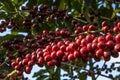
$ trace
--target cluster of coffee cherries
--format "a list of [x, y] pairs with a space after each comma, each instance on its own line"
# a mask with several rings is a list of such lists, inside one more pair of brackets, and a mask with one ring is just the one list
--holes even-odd
[[[101, 59], [107, 61], [109, 61], [111, 56], [116, 58], [117, 57], [119, 56], [120, 48], [120, 32], [119, 34], [120, 28], [120, 22], [115, 23], [114, 27], [112, 29], [111, 27], [107, 25], [105, 21], [103, 21], [101, 25], [102, 26], [101, 30], [93, 30], [96, 28], [92, 25], [86, 25], [82, 27], [79, 26], [75, 28], [74, 35], [70, 33], [71, 32], [67, 29], [63, 29], [54, 33], [54, 35], [58, 35], [53, 37], [55, 38], [53, 39], [52, 39], [46, 44], [42, 47], [38, 48], [30, 54], [31, 53], [26, 54], [26, 56], [21, 58], [17, 58], [16, 61], [11, 63], [11, 66], [16, 69], [18, 74], [22, 74], [23, 70], [24, 71], [29, 74], [31, 70], [33, 65], [36, 64], [37, 64], [41, 67], [45, 64], [47, 64], [49, 66], [55, 66], [53, 65], [59, 66], [63, 62], [73, 61], [77, 58], [81, 58], [85, 62], [92, 58], [93, 58], [97, 61], [100, 61]], [[43, 31], [44, 36], [45, 38], [45, 34], [47, 38], [48, 33], [45, 31]], [[48, 37], [50, 37], [49, 35]], [[97, 35], [98, 34], [100, 35]]]

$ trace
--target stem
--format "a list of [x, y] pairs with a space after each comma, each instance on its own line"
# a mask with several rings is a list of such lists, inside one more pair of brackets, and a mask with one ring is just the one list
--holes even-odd
[[15, 71], [17, 70], [14, 70], [6, 76], [3, 80], [7, 80], [7, 78], [8, 78], [17, 72]]
[[73, 19], [77, 20], [83, 23], [87, 24], [88, 22], [79, 18], [75, 17], [73, 17]]
[[[106, 62], [106, 60], [103, 64], [103, 65], [101, 69], [103, 69]], [[96, 80], [97, 80], [97, 78], [98, 78], [100, 74], [99, 73], [96, 77]]]
[[0, 68], [1, 67], [7, 62], [5, 60], [4, 62], [0, 64]]
[[100, 18], [110, 21], [111, 21], [111, 19], [103, 16], [100, 16]]
[[90, 64], [90, 68], [91, 76], [92, 80], [96, 80], [94, 72], [92, 59], [91, 58], [89, 62]]

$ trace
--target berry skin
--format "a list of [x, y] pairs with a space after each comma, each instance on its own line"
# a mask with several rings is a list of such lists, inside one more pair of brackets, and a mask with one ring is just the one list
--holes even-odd
[[112, 49], [114, 47], [115, 43], [111, 40], [109, 40], [108, 42], [107, 40], [106, 46], [107, 48]]
[[114, 40], [114, 38], [111, 34], [107, 34], [105, 37], [106, 41], [113, 40]]
[[85, 46], [81, 48], [80, 51], [81, 55], [85, 56], [86, 54], [87, 56], [87, 51], [88, 53], [87, 48], [87, 46], [86, 48]]
[[48, 62], [49, 61], [52, 59], [51, 56], [52, 55], [47, 55], [44, 57], [44, 61]]
[[120, 33], [116, 35], [115, 38], [116, 43], [120, 43]]
[[12, 62], [11, 65], [13, 68], [17, 65], [19, 65], [15, 63], [17, 62]]
[[26, 66], [25, 69], [25, 73], [30, 74], [32, 67]]
[[57, 57], [62, 58], [64, 56], [64, 52], [61, 51], [63, 50], [58, 50], [56, 54]]
[[93, 50], [92, 45], [92, 43], [88, 43], [87, 45], [87, 49], [88, 51], [92, 51]]
[[75, 54], [69, 54], [68, 56], [68, 60], [73, 60], [75, 58], [74, 55]]
[[103, 50], [102, 49], [98, 49], [96, 52], [96, 57], [101, 57], [103, 54]]
[[22, 71], [20, 70], [18, 70], [16, 71], [18, 75], [22, 75]]
[[77, 50], [75, 50], [74, 53], [73, 53], [75, 58], [80, 57], [80, 52]]
[[90, 34], [86, 36], [86, 40], [88, 43], [92, 42], [93, 38]]
[[105, 36], [99, 36], [98, 38], [98, 42], [102, 42], [100, 41], [104, 42], [107, 40], [105, 40]]
[[114, 47], [114, 51], [116, 52], [120, 52], [120, 44], [116, 44]]
[[105, 48], [105, 43], [103, 42], [99, 42], [97, 45], [98, 48], [101, 49]]

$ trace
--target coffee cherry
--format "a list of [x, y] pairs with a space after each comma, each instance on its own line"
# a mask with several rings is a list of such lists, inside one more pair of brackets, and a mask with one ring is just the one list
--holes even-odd
[[103, 50], [102, 49], [98, 49], [96, 52], [96, 57], [100, 57], [103, 56]]
[[80, 52], [77, 50], [75, 50], [74, 53], [73, 53], [75, 58], [80, 57]]
[[102, 23], [102, 27], [107, 26], [107, 25], [106, 21], [103, 21]]
[[69, 54], [68, 56], [68, 60], [73, 60], [75, 58], [74, 55], [75, 54]]
[[12, 62], [11, 65], [13, 68], [17, 65], [19, 65], [15, 63], [17, 62]]
[[48, 61], [47, 64], [49, 66], [53, 66], [55, 64], [51, 61]]
[[88, 43], [87, 45], [87, 49], [88, 51], [92, 51], [93, 50], [92, 45], [92, 43]]
[[26, 66], [25, 69], [25, 73], [30, 74], [32, 67], [28, 66]]
[[44, 55], [44, 60], [47, 62], [51, 60], [52, 59], [50, 55], [46, 55], [45, 57]]
[[18, 70], [16, 71], [18, 75], [22, 75], [22, 71], [20, 70]]
[[87, 50], [87, 46], [86, 48], [85, 46], [81, 48], [80, 51], [81, 55], [86, 56], [88, 52]]
[[114, 27], [113, 30], [114, 33], [118, 33], [119, 32], [119, 28], [118, 27]]
[[28, 63], [28, 59], [23, 59], [22, 61], [22, 65], [27, 65]]
[[83, 31], [87, 31], [89, 27], [86, 25], [83, 26]]
[[102, 42], [100, 41], [104, 42], [107, 40], [105, 40], [105, 36], [99, 36], [98, 38], [98, 42]]
[[115, 39], [116, 43], [120, 43], [120, 34], [117, 34], [115, 37]]
[[115, 52], [120, 52], [120, 44], [115, 44], [114, 49]]
[[109, 40], [108, 42], [107, 40], [106, 46], [107, 48], [112, 49], [114, 47], [115, 43], [111, 40]]
[[112, 40], [114, 40], [114, 38], [111, 34], [107, 34], [105, 37], [106, 42], [107, 41]]
[[97, 46], [99, 49], [104, 49], [106, 47], [104, 41], [103, 43], [102, 41], [98, 43]]
[[58, 50], [56, 54], [57, 57], [62, 58], [64, 54], [65, 53], [61, 51], [63, 50]]
[[85, 36], [87, 37], [85, 38], [88, 43], [92, 42], [93, 38], [92, 35], [88, 34], [90, 35]]
[[111, 55], [110, 51], [104, 51], [103, 54], [103, 58], [105, 61], [109, 61], [110, 59], [110, 55]]

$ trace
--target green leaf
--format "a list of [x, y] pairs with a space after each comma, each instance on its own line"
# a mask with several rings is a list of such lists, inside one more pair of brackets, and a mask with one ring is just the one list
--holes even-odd
[[25, 37], [22, 35], [17, 35], [9, 34], [5, 36], [0, 36], [0, 43], [3, 41], [8, 40], [12, 40], [17, 37]]
[[13, 0], [12, 2], [14, 3], [16, 7], [20, 7], [26, 0]]
[[30, 15], [29, 11], [21, 11], [21, 13], [24, 17], [28, 17]]
[[42, 75], [35, 80], [50, 80], [46, 78], [48, 78], [48, 75]]
[[35, 5], [37, 5], [37, 0], [28, 0], [27, 6], [30, 8], [31, 8]]
[[11, 11], [15, 11], [15, 8], [12, 2], [12, 0], [0, 0], [1, 4], [2, 2], [4, 6], [3, 5], [3, 10], [7, 11], [7, 12]]
[[57, 8], [61, 9], [65, 8], [65, 4], [64, 0], [60, 0], [59, 5], [59, 7]]
[[46, 73], [48, 73], [46, 69], [42, 69], [37, 72], [33, 74], [35, 75], [31, 76], [34, 77], [40, 76]]
[[6, 19], [7, 17], [7, 16], [6, 12], [0, 12], [0, 19]]
[[111, 19], [113, 19], [116, 15], [116, 14], [120, 12], [120, 9], [115, 9], [112, 14]]
[[53, 79], [60, 80], [60, 69], [61, 68], [57, 67], [54, 73], [53, 78]]
[[83, 72], [79, 74], [79, 79], [82, 80], [86, 80], [87, 78], [87, 77], [86, 73]]

